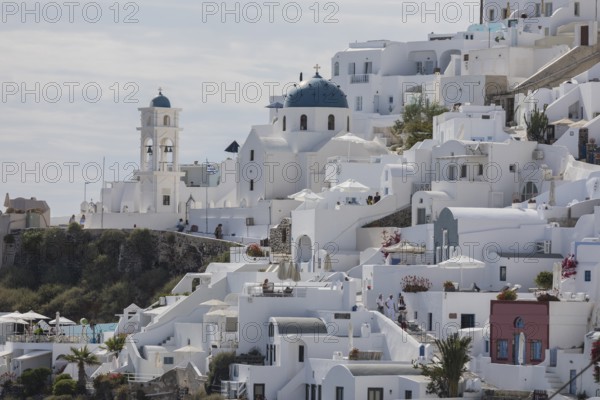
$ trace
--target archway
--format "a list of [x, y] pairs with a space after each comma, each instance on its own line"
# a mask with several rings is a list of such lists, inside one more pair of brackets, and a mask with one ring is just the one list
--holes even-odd
[[306, 235], [302, 235], [298, 240], [298, 253], [296, 259], [300, 262], [307, 262], [311, 261], [312, 257], [312, 240]]

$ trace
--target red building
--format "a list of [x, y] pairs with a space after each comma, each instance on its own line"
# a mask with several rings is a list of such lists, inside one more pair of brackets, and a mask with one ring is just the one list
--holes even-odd
[[535, 365], [544, 361], [545, 351], [550, 346], [549, 339], [550, 303], [535, 301], [499, 301], [493, 300], [491, 304], [490, 315], [490, 354], [492, 363], [523, 365]]

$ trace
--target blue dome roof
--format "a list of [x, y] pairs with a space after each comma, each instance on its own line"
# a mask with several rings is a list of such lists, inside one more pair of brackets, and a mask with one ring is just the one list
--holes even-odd
[[159, 92], [159, 95], [152, 100], [150, 104], [150, 107], [171, 108], [171, 105], [169, 99], [163, 95], [162, 96], [162, 92]]
[[294, 88], [289, 91], [286, 97], [284, 107], [323, 107], [348, 108], [348, 104], [345, 93], [335, 84], [324, 79], [317, 73], [314, 77], [307, 81], [303, 81]]

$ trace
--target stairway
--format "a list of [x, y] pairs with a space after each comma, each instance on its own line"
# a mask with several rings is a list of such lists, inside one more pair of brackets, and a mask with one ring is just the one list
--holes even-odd
[[545, 378], [548, 384], [548, 389], [550, 393], [548, 394], [552, 394], [557, 392], [564, 384], [561, 380], [557, 373], [554, 371], [557, 370], [553, 367], [546, 367]]

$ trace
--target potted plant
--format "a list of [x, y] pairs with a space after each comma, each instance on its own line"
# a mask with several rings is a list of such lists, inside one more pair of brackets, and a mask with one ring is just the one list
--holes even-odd
[[500, 292], [497, 296], [497, 300], [514, 301], [515, 299], [516, 301], [518, 296], [516, 292], [512, 290], [506, 290], [502, 292]]
[[350, 360], [358, 360], [359, 349], [357, 348], [352, 348], [349, 353], [348, 358]]
[[451, 281], [445, 281], [443, 284], [444, 291], [447, 292], [453, 292], [455, 291], [455, 287], [453, 282]]

